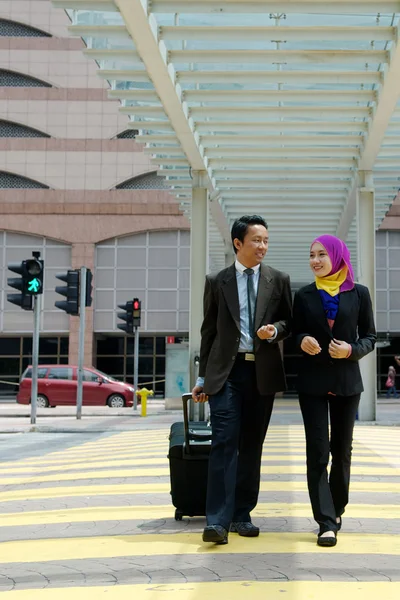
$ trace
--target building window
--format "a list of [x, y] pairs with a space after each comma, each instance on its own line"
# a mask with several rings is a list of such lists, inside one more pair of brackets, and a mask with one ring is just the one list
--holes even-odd
[[48, 88], [53, 87], [48, 83], [31, 76], [3, 69], [0, 69], [0, 87], [46, 87]]
[[[96, 367], [101, 371], [119, 380], [133, 384], [134, 358], [134, 338], [126, 336], [112, 336], [98, 335], [96, 342]], [[139, 372], [138, 379], [139, 387], [146, 387], [153, 390], [158, 397], [164, 397], [165, 391], [165, 372], [166, 340], [165, 336], [144, 335], [139, 337]], [[188, 335], [184, 334], [183, 338], [174, 336], [176, 344]]]
[[152, 172], [132, 178], [118, 185], [117, 185], [115, 189], [141, 189], [160, 190], [169, 189], [165, 182], [165, 178], [161, 176], [158, 176], [156, 172]]
[[132, 129], [128, 129], [120, 133], [116, 136], [116, 138], [121, 139], [135, 139], [139, 132], [137, 131], [139, 130]]
[[22, 176], [2, 171], [0, 171], [0, 189], [14, 189], [18, 188], [29, 189], [49, 189], [49, 186]]
[[10, 20], [4, 19], [0, 19], [0, 36], [15, 37], [53, 37], [48, 33], [27, 25]]
[[167, 230], [146, 232], [124, 236], [105, 241], [96, 246], [95, 301], [94, 330], [99, 333], [117, 331], [117, 305], [136, 297], [142, 301], [142, 331], [153, 334], [176, 335], [189, 329], [190, 247], [190, 232], [181, 230]]
[[48, 134], [27, 126], [4, 120], [0, 120], [0, 137], [7, 138], [51, 138]]
[[[0, 398], [8, 396], [15, 397], [18, 390], [18, 385], [21, 375], [32, 362], [32, 337], [19, 337], [0, 337]], [[40, 337], [39, 346], [39, 362], [42, 364], [68, 364], [68, 350], [69, 342], [68, 337], [54, 336], [56, 337]]]

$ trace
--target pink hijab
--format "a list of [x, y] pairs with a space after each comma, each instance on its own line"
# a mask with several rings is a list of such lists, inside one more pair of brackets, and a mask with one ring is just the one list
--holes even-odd
[[312, 242], [311, 246], [318, 241], [326, 250], [332, 263], [332, 269], [329, 275], [333, 275], [339, 271], [344, 267], [347, 266], [348, 270], [346, 279], [340, 288], [340, 292], [348, 291], [354, 288], [354, 274], [350, 259], [350, 251], [344, 242], [335, 236], [327, 234], [318, 237]]

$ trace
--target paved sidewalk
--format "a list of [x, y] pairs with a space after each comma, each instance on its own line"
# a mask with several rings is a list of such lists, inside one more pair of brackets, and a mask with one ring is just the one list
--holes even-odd
[[[181, 410], [165, 410], [165, 400], [151, 400], [148, 404], [147, 416], [142, 418], [140, 404], [135, 412], [132, 408], [112, 409], [105, 407], [83, 407], [81, 420], [76, 420], [76, 408], [72, 406], [38, 409], [36, 424], [31, 426], [30, 419], [30, 406], [4, 404], [0, 404], [0, 433], [27, 433], [31, 431], [46, 432], [82, 432], [86, 431], [97, 432], [122, 431], [144, 429], [152, 429], [170, 425], [175, 421], [181, 419]], [[280, 399], [275, 400], [275, 405], [272, 417], [272, 424], [302, 424], [302, 420], [297, 399]], [[400, 426], [400, 404], [378, 401], [377, 408], [377, 421], [372, 423], [365, 423], [365, 425], [377, 425]]]
[[[123, 431], [93, 432], [89, 418], [82, 421], [87, 429], [79, 433], [44, 433], [0, 436], [0, 502], [2, 517], [0, 536], [0, 587], [4, 600], [70, 600], [167, 600], [259, 600], [285, 598], [289, 600], [377, 600], [397, 600], [400, 596], [400, 437], [398, 428], [357, 426], [355, 433], [351, 498], [337, 546], [332, 549], [320, 549], [316, 544], [316, 527], [311, 514], [305, 476], [305, 447], [303, 427], [297, 423], [297, 407], [279, 402], [264, 446], [260, 499], [252, 519], [262, 530], [259, 538], [247, 539], [231, 534], [228, 546], [205, 545], [200, 539], [205, 518], [185, 518], [180, 522], [175, 521], [169, 493], [168, 445], [169, 423], [177, 418], [176, 414], [150, 416], [145, 419], [131, 418], [132, 426]], [[102, 417], [110, 424], [126, 417]]]

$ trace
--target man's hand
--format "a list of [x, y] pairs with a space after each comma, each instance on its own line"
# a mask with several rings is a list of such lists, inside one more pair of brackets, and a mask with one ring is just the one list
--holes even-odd
[[208, 396], [204, 393], [203, 392], [203, 387], [201, 386], [195, 386], [192, 391], [192, 397], [195, 403], [203, 403], [208, 401]]
[[334, 339], [330, 342], [328, 350], [331, 357], [337, 359], [342, 359], [348, 357], [351, 346], [346, 342]]
[[275, 326], [271, 324], [269, 324], [259, 328], [257, 332], [257, 336], [261, 339], [269, 339], [275, 335]]
[[301, 344], [301, 349], [306, 353], [310, 355], [315, 355], [320, 353], [321, 352], [321, 348], [317, 340], [314, 338], [310, 336], [305, 336], [302, 341]]

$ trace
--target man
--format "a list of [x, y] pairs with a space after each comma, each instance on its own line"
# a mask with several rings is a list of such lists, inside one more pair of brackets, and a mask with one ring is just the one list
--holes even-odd
[[217, 274], [206, 276], [204, 296], [204, 318], [201, 330], [199, 377], [191, 393], [196, 402], [209, 401], [213, 435], [209, 466], [207, 502], [207, 524], [203, 533], [203, 541], [228, 544], [228, 531], [235, 532], [243, 536], [254, 537], [259, 535], [259, 529], [251, 523], [250, 513], [256, 505], [259, 491], [262, 448], [271, 415], [275, 393], [285, 389], [285, 376], [278, 342], [288, 336], [291, 316], [291, 293], [289, 276], [261, 263], [268, 249], [268, 231], [266, 222], [261, 216], [242, 216], [233, 224], [231, 235], [236, 258], [235, 263]]

